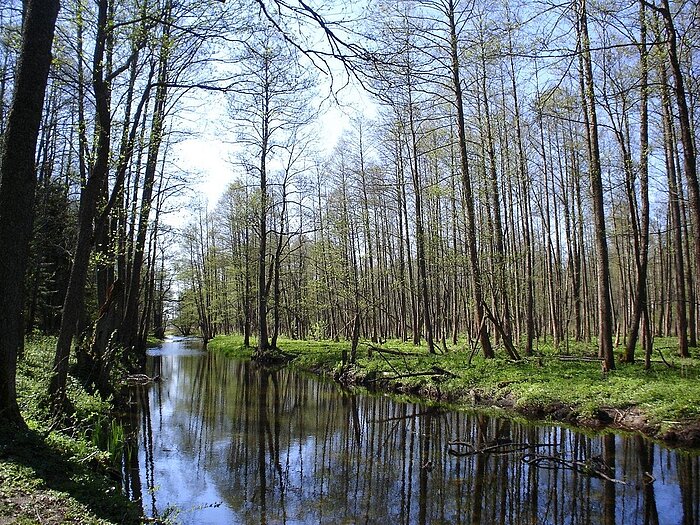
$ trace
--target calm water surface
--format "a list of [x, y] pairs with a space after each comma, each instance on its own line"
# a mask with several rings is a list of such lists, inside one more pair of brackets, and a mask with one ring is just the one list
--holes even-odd
[[[393, 401], [388, 397], [345, 393], [332, 383], [286, 370], [267, 371], [252, 364], [201, 351], [194, 340], [172, 339], [150, 352], [149, 374], [161, 374], [162, 382], [133, 389], [133, 414], [127, 423], [134, 437], [125, 468], [125, 488], [134, 499], [141, 500], [145, 515], [166, 517], [185, 524], [269, 523], [510, 524], [587, 524], [649, 525], [662, 524], [700, 525], [700, 463], [698, 455], [665, 449], [642, 438], [609, 434], [590, 437], [561, 427], [522, 425], [508, 420]], [[611, 481], [585, 473], [585, 464], [605, 474]], [[473, 448], [492, 452], [457, 456], [449, 452], [469, 452]], [[469, 445], [449, 444], [459, 440]]]

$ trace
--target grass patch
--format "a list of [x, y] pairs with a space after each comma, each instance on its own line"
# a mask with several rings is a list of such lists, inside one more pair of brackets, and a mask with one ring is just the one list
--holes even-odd
[[69, 428], [54, 430], [46, 408], [48, 379], [55, 346], [55, 338], [33, 338], [27, 342], [23, 359], [19, 362], [17, 380], [20, 407], [29, 429], [24, 431], [0, 427], [0, 523], [7, 524], [44, 523], [49, 524], [69, 523], [96, 524], [118, 523], [123, 524], [140, 523], [141, 509], [122, 494], [116, 474], [120, 451], [119, 426], [110, 418], [111, 405], [86, 392], [74, 378], [69, 378], [68, 395], [76, 409]]
[[251, 346], [245, 346], [243, 336], [232, 335], [234, 336], [218, 336], [208, 342], [206, 347], [210, 350], [216, 351], [233, 358], [244, 359], [251, 359], [254, 348]]
[[146, 339], [146, 347], [151, 348], [159, 346], [163, 344], [164, 339], [160, 339], [158, 338], [154, 335], [153, 334], [149, 334]]

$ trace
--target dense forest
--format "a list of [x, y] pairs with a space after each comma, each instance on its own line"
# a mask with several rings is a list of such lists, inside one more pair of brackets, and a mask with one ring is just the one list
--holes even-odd
[[[162, 338], [168, 329], [209, 339], [218, 334], [241, 333], [261, 358], [276, 349], [278, 337], [332, 339], [384, 341], [393, 338], [425, 344], [430, 353], [476, 349], [486, 357], [532, 355], [543, 342], [564, 353], [571, 340], [594, 344], [607, 371], [620, 360], [650, 359], [654, 336], [676, 336], [682, 357], [697, 345], [700, 202], [696, 154], [700, 114], [700, 7], [691, 1], [524, 2], [505, 0], [492, 4], [455, 0], [379, 0], [352, 6], [279, 0], [93, 0], [39, 1], [7, 1], [0, 5], [0, 128], [4, 138], [0, 184], [0, 242], [5, 248], [0, 268], [1, 414], [18, 422], [14, 374], [24, 335], [39, 332], [58, 335], [49, 397], [55, 412], [67, 410], [67, 366], [73, 350], [86, 382], [107, 397], [111, 392], [110, 374], [118, 361], [139, 361], [150, 333]], [[173, 160], [179, 143], [201, 127], [195, 106], [201, 100], [223, 106], [220, 125], [238, 144], [230, 166], [233, 181], [214, 204], [191, 198], [192, 176]], [[338, 100], [349, 119], [334, 149], [323, 148], [323, 113]]]

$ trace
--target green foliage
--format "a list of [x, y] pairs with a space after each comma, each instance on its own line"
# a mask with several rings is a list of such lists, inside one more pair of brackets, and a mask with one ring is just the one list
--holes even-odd
[[24, 356], [18, 367], [18, 392], [20, 405], [29, 430], [21, 431], [0, 427], [0, 523], [79, 523], [84, 524], [139, 523], [140, 509], [123, 494], [113, 476], [121, 458], [124, 430], [110, 415], [111, 405], [97, 397], [86, 392], [74, 378], [69, 377], [68, 395], [76, 410], [69, 427], [55, 429], [55, 423], [48, 417], [46, 393], [55, 345], [54, 338], [31, 338], [26, 344]]
[[77, 206], [71, 201], [68, 191], [63, 182], [49, 180], [37, 188], [35, 217], [27, 279], [27, 310], [30, 314], [27, 319], [30, 329], [38, 329], [45, 333], [55, 333], [60, 325], [62, 303], [68, 283], [72, 261], [70, 254], [75, 242], [77, 223]]

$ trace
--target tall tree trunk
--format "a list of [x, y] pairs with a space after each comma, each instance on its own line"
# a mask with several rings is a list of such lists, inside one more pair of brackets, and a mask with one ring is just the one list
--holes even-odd
[[506, 344], [511, 344], [510, 315], [508, 292], [505, 285], [506, 279], [506, 256], [498, 177], [496, 162], [496, 155], [489, 97], [487, 90], [486, 79], [487, 74], [484, 44], [482, 40], [481, 45], [481, 65], [482, 69], [481, 80], [481, 88], [483, 99], [484, 116], [486, 128], [486, 140], [485, 145], [489, 162], [487, 191], [489, 198], [489, 209], [492, 217], [494, 250], [493, 265], [493, 279], [494, 315], [502, 327], [501, 333], [509, 340]]
[[286, 240], [288, 223], [287, 216], [287, 181], [286, 178], [282, 186], [280, 221], [279, 233], [277, 235], [277, 244], [275, 250], [273, 263], [274, 267], [273, 284], [273, 329], [271, 341], [271, 347], [276, 349], [280, 328], [280, 316], [281, 290], [281, 268], [282, 254]]
[[529, 356], [533, 354], [534, 328], [534, 288], [532, 239], [530, 219], [530, 198], [526, 159], [524, 151], [519, 99], [514, 66], [512, 38], [510, 31], [508, 35], [509, 41], [510, 59], [509, 64], [510, 68], [511, 86], [513, 93], [513, 97], [518, 153], [518, 178], [520, 186], [522, 228], [524, 247], [525, 279], [525, 354]]
[[670, 233], [672, 246], [671, 255], [675, 272], [675, 294], [677, 309], [676, 313], [677, 319], [677, 336], [679, 340], [679, 352], [682, 357], [689, 357], [687, 312], [685, 278], [686, 263], [684, 257], [680, 203], [680, 195], [676, 163], [676, 144], [672, 118], [672, 111], [670, 99], [666, 82], [667, 76], [664, 66], [661, 72], [661, 86], [663, 127], [669, 198], [668, 208], [670, 227]]
[[[416, 253], [420, 298], [422, 304], [423, 320], [425, 331], [425, 338], [428, 345], [429, 354], [435, 353], [432, 321], [430, 307], [430, 298], [428, 288], [428, 279], [426, 263], [424, 221], [422, 207], [422, 188], [419, 171], [417, 138], [414, 119], [413, 103], [409, 101], [409, 112], [412, 156], [411, 169], [414, 193], [416, 233]], [[411, 89], [409, 85], [409, 94]]]
[[[640, 168], [639, 173], [641, 206], [638, 231], [635, 241], [636, 285], [632, 317], [625, 352], [625, 362], [632, 363], [635, 359], [635, 350], [638, 338], [640, 323], [643, 328], [648, 325], [648, 302], [647, 279], [650, 213], [649, 206], [648, 158], [649, 154], [648, 135], [648, 72], [647, 32], [645, 0], [640, 0], [639, 4], [640, 30], [640, 128], [639, 132], [640, 150]], [[649, 338], [643, 333], [642, 341], [646, 356], [651, 351]]]
[[62, 411], [66, 402], [66, 384], [70, 351], [77, 323], [83, 310], [84, 292], [92, 243], [93, 227], [100, 191], [108, 174], [111, 129], [110, 112], [110, 83], [106, 80], [105, 61], [109, 0], [99, 0], [98, 7], [97, 30], [93, 60], [93, 73], [92, 82], [95, 95], [96, 119], [95, 125], [96, 145], [93, 165], [81, 192], [78, 216], [78, 237], [66, 295], [64, 300], [62, 321], [57, 342], [52, 375], [49, 387], [49, 393], [54, 412]]
[[399, 330], [398, 337], [403, 341], [407, 341], [407, 332], [406, 328], [408, 321], [407, 310], [406, 287], [406, 259], [404, 253], [405, 246], [404, 242], [403, 211], [403, 201], [405, 194], [403, 190], [404, 185], [403, 164], [403, 158], [400, 140], [397, 138], [395, 142], [396, 156], [396, 194], [397, 216], [398, 223], [397, 227], [398, 233], [398, 241], [397, 239], [398, 250], [399, 308], [398, 316], [399, 320]]
[[158, 161], [164, 133], [164, 124], [166, 112], [168, 69], [171, 46], [170, 37], [170, 26], [167, 22], [170, 15], [171, 4], [167, 4], [165, 16], [166, 20], [163, 31], [158, 70], [158, 86], [156, 90], [147, 157], [145, 167], [138, 226], [129, 279], [127, 283], [124, 317], [120, 329], [120, 340], [127, 350], [134, 348], [142, 349], [144, 341], [139, 341], [138, 332], [138, 309], [142, 286], [141, 279], [145, 255], [145, 247], [158, 165]]
[[667, 35], [668, 53], [671, 70], [674, 80], [674, 86], [680, 130], [680, 137], [683, 150], [683, 167], [689, 192], [690, 208], [695, 230], [695, 263], [696, 271], [700, 271], [700, 188], [697, 176], [697, 162], [696, 151], [691, 120], [687, 102], [683, 75], [681, 70], [677, 47], [677, 36], [668, 0], [662, 0], [662, 8], [655, 8], [662, 15]]
[[494, 358], [495, 354], [491, 344], [487, 327], [484, 321], [485, 312], [477, 245], [474, 198], [471, 183], [466, 145], [466, 132], [464, 118], [463, 98], [461, 82], [455, 14], [455, 0], [448, 0], [447, 12], [450, 32], [450, 44], [452, 83], [457, 113], [457, 121], [461, 176], [465, 202], [468, 252], [471, 272], [470, 276], [472, 288], [474, 307], [474, 323], [478, 328], [478, 338], [485, 358]]
[[612, 307], [610, 295], [610, 276], [608, 250], [605, 220], [604, 197], [601, 167], [596, 106], [594, 91], [592, 65], [587, 20], [586, 0], [579, 0], [579, 17], [578, 24], [580, 49], [581, 53], [582, 93], [584, 105], [584, 118], [586, 125], [589, 150], [589, 173], [593, 200], [594, 230], [596, 250], [597, 276], [598, 319], [599, 331], [599, 354], [603, 361], [603, 367], [610, 371], [615, 368], [612, 338]]
[[33, 221], [36, 180], [35, 155], [51, 58], [51, 50], [56, 20], [59, 9], [59, 0], [29, 0], [24, 3], [26, 11], [22, 32], [22, 44], [15, 83], [15, 90], [4, 134], [0, 164], [0, 245], [4, 250], [0, 262], [0, 357], [0, 419], [18, 426], [25, 426], [16, 399], [16, 376], [17, 356], [23, 347], [23, 328], [24, 283], [28, 260]]
[[270, 347], [268, 336], [267, 313], [268, 292], [267, 279], [267, 216], [268, 198], [266, 158], [267, 154], [267, 124], [263, 123], [263, 135], [262, 152], [260, 162], [260, 183], [259, 188], [260, 192], [259, 229], [258, 274], [258, 342], [256, 356], [263, 357]]

